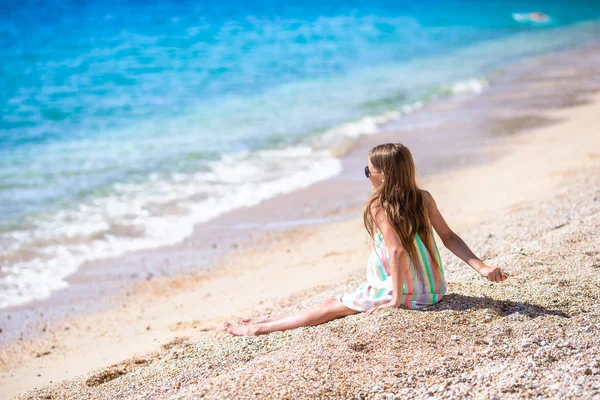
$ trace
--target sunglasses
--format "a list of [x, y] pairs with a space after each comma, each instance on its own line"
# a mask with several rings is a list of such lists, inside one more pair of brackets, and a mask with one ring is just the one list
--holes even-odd
[[370, 178], [371, 174], [384, 174], [381, 172], [371, 172], [369, 169], [368, 165], [366, 165], [364, 170], [365, 176], [368, 178]]

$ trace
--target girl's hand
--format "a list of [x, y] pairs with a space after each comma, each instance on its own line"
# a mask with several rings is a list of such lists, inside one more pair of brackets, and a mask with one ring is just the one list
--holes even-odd
[[487, 279], [492, 282], [500, 282], [506, 280], [509, 276], [499, 267], [492, 267], [485, 265], [479, 272], [481, 276]]
[[392, 301], [383, 304], [376, 307], [374, 307], [365, 312], [365, 314], [369, 315], [373, 313], [378, 310], [388, 308], [397, 308], [399, 305], [400, 304], [396, 305], [396, 302], [392, 300]]

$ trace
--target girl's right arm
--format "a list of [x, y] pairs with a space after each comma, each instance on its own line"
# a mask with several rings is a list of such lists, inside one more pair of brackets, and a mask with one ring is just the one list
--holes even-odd
[[445, 247], [470, 266], [482, 276], [493, 282], [500, 282], [508, 278], [507, 274], [501, 268], [488, 266], [481, 261], [470, 249], [467, 245], [457, 234], [452, 231], [442, 216], [432, 195], [428, 191], [423, 191], [426, 198], [430, 221], [435, 230], [441, 239]]

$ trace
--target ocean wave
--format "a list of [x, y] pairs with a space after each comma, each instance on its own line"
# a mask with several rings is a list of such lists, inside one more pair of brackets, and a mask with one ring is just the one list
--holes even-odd
[[[354, 121], [339, 125], [324, 132], [313, 140], [313, 145], [317, 147], [328, 147], [333, 149], [342, 148], [347, 148], [343, 145], [350, 140], [352, 141], [362, 136], [376, 134], [380, 132], [383, 126], [398, 120], [403, 116], [419, 110], [431, 102], [444, 97], [474, 94], [479, 94], [491, 84], [487, 78], [472, 78], [454, 82], [448, 85], [442, 85], [431, 94], [424, 96], [420, 99], [411, 103], [402, 105], [398, 108], [374, 115], [369, 115]], [[335, 151], [335, 155], [341, 155], [339, 151]]]
[[146, 183], [132, 184], [115, 184], [111, 195], [82, 204], [75, 209], [67, 209], [51, 215], [41, 216], [33, 223], [34, 229], [8, 231], [0, 234], [0, 242], [4, 243], [0, 254], [3, 260], [0, 275], [0, 309], [49, 297], [52, 292], [67, 287], [66, 277], [73, 273], [85, 262], [116, 256], [130, 251], [177, 243], [191, 234], [194, 224], [208, 220], [231, 210], [252, 206], [266, 199], [301, 188], [334, 176], [341, 172], [341, 162], [326, 150], [315, 150], [307, 145], [287, 148], [230, 154], [210, 163], [208, 171], [190, 174], [175, 173], [168, 179], [161, 179], [154, 175]]

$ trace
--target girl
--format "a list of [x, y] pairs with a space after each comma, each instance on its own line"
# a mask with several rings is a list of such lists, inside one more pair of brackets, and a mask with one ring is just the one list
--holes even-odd
[[501, 268], [488, 266], [478, 259], [461, 238], [449, 228], [430, 193], [417, 187], [415, 176], [415, 166], [409, 149], [401, 144], [385, 144], [374, 147], [369, 153], [365, 174], [374, 188], [364, 210], [364, 223], [367, 231], [375, 244], [367, 265], [367, 281], [353, 293], [329, 299], [317, 307], [289, 315], [255, 320], [242, 320], [236, 325], [226, 322], [225, 329], [233, 335], [255, 335], [321, 324], [342, 317], [359, 312], [372, 313], [383, 308], [400, 307], [418, 309], [437, 303], [446, 292], [446, 283], [440, 257], [432, 232], [432, 226], [443, 241], [444, 246], [484, 277], [493, 282], [500, 282], [507, 279], [507, 275]]

